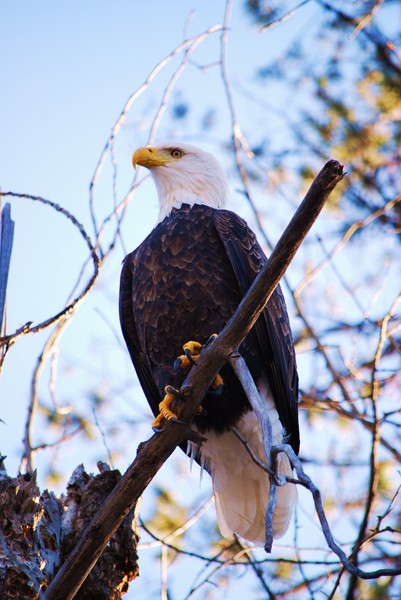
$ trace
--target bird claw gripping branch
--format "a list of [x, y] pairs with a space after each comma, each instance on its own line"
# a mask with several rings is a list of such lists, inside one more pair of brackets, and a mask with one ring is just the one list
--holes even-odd
[[[176, 370], [182, 369], [187, 370], [197, 363], [195, 362], [198, 360], [203, 349], [208, 347], [217, 337], [217, 334], [212, 334], [204, 345], [201, 344], [195, 341], [190, 341], [183, 345], [184, 354], [177, 358], [174, 364]], [[208, 393], [214, 395], [218, 395], [222, 393], [223, 380], [219, 373], [217, 374], [210, 387]]]
[[[179, 396], [179, 390], [169, 385], [164, 388], [165, 395], [159, 406], [160, 413], [154, 420], [152, 424], [152, 429], [157, 433], [162, 431], [161, 427], [164, 420], [169, 420], [182, 425], [189, 425], [186, 422], [179, 420], [177, 415], [171, 409], [173, 403]], [[184, 354], [177, 357], [174, 363], [174, 367], [176, 371], [181, 370], [188, 371], [198, 360], [203, 349], [209, 346], [216, 338], [218, 334], [212, 334], [204, 345], [194, 341], [190, 341], [183, 345]], [[223, 386], [223, 379], [218, 373], [210, 386], [208, 393], [216, 396], [221, 394]], [[198, 408], [198, 414], [205, 415], [205, 411], [200, 404]]]
[[175, 399], [179, 397], [179, 390], [169, 385], [164, 388], [165, 394], [164, 399], [160, 402], [159, 407], [159, 414], [154, 420], [152, 424], [152, 428], [155, 433], [158, 433], [162, 431], [161, 427], [164, 420], [170, 420], [174, 422], [179, 424], [188, 425], [186, 422], [179, 420], [177, 416], [171, 409], [173, 403]]

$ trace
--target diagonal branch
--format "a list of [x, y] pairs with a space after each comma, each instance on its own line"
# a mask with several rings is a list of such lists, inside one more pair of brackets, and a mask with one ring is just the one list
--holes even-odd
[[389, 568], [384, 568], [369, 572], [363, 571], [352, 562], [334, 540], [324, 511], [322, 499], [320, 492], [311, 479], [304, 473], [300, 459], [296, 455], [292, 448], [287, 444], [276, 445], [272, 450], [273, 454], [285, 453], [288, 457], [292, 467], [296, 472], [298, 480], [293, 482], [300, 484], [311, 492], [314, 501], [315, 509], [321, 525], [322, 531], [329, 547], [339, 558], [346, 570], [355, 576], [365, 580], [375, 579], [381, 576], [395, 576], [401, 574], [401, 567], [393, 569]]
[[[254, 324], [321, 210], [328, 196], [343, 177], [343, 168], [337, 161], [331, 160], [323, 167], [278, 243], [267, 264], [261, 271], [231, 319], [214, 343], [205, 349], [197, 363], [197, 368], [190, 371], [180, 391], [185, 400], [179, 418], [191, 424], [199, 405], [217, 372], [221, 369], [230, 354], [237, 349]], [[45, 600], [68, 600], [72, 599], [102, 553], [109, 539], [119, 526], [158, 471], [177, 446], [191, 435], [190, 428], [169, 421], [162, 435], [157, 434], [139, 446], [136, 458], [98, 512], [50, 585], [45, 595]]]
[[284, 477], [282, 482], [278, 480], [278, 474], [274, 464], [275, 463], [272, 452], [273, 446], [272, 427], [264, 402], [261, 398], [244, 359], [237, 351], [230, 356], [229, 361], [244, 390], [261, 426], [262, 432], [262, 439], [267, 461], [269, 482], [270, 486], [269, 500], [265, 520], [265, 549], [267, 553], [271, 552], [273, 541], [273, 516], [276, 502], [277, 492], [277, 485], [286, 483]]

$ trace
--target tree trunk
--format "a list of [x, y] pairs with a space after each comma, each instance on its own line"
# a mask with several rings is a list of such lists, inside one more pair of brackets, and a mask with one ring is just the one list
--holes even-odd
[[[97, 476], [86, 474], [83, 465], [78, 466], [73, 473], [67, 486], [67, 494], [57, 498], [53, 493], [46, 490], [41, 494], [36, 484], [36, 473], [20, 475], [13, 479], [7, 475], [0, 456], [0, 597], [4, 600], [36, 600], [46, 588], [94, 515], [121, 477], [120, 471], [112, 470], [105, 463], [97, 463], [100, 472]], [[127, 590], [129, 582], [138, 575], [136, 547], [139, 539], [135, 530], [136, 526], [133, 509], [112, 537], [101, 557], [77, 595], [77, 599], [119, 600]]]

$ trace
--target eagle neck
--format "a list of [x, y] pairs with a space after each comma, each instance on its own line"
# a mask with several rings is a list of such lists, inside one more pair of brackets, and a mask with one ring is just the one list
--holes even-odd
[[208, 201], [195, 196], [191, 197], [186, 196], [185, 198], [179, 199], [175, 199], [169, 202], [159, 200], [159, 206], [160, 208], [157, 223], [159, 223], [169, 216], [174, 209], [178, 210], [184, 207], [189, 207], [191, 208], [196, 205], [199, 206], [205, 206], [216, 209], [220, 209], [225, 207], [225, 203], [218, 203], [212, 200]]
[[160, 222], [171, 213], [173, 208], [179, 209], [184, 203], [190, 206], [197, 205], [204, 205], [216, 209], [220, 209], [226, 206], [228, 195], [228, 187], [224, 171], [215, 165], [213, 170], [205, 173], [199, 170], [199, 166], [197, 165], [192, 172], [181, 172], [177, 170], [162, 168], [152, 170], [152, 175], [157, 189], [159, 204], [159, 213], [158, 222]]

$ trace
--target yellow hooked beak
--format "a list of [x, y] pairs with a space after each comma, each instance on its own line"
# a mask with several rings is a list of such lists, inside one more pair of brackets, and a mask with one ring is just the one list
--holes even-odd
[[132, 163], [135, 169], [137, 165], [146, 167], [147, 168], [151, 168], [159, 166], [163, 166], [164, 164], [173, 160], [170, 153], [168, 151], [164, 151], [159, 148], [152, 147], [148, 146], [137, 149], [134, 153], [132, 157]]

